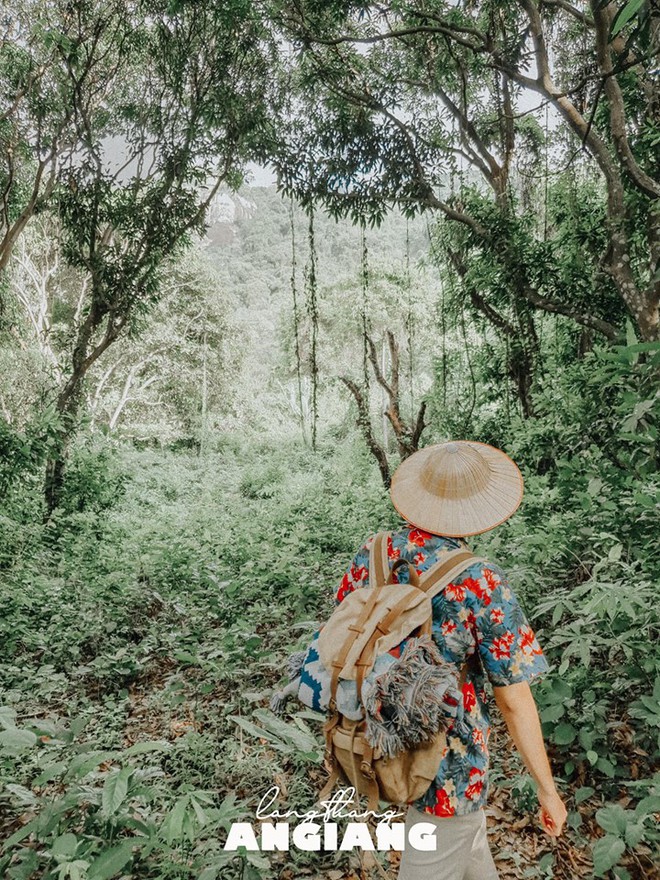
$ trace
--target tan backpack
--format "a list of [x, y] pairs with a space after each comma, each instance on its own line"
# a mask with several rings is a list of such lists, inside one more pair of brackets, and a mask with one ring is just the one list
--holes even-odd
[[[330, 779], [318, 797], [326, 799], [338, 782], [347, 782], [368, 799], [368, 810], [376, 810], [379, 799], [394, 804], [412, 803], [425, 793], [436, 776], [446, 744], [445, 730], [441, 728], [427, 740], [388, 757], [378, 747], [374, 748], [365, 738], [366, 720], [352, 721], [337, 711], [337, 690], [340, 679], [356, 680], [358, 701], [362, 699], [362, 687], [378, 656], [389, 651], [415, 633], [433, 648], [438, 663], [447, 665], [431, 641], [432, 599], [474, 562], [481, 561], [465, 548], [449, 551], [420, 578], [411, 564], [403, 559], [396, 560], [390, 568], [387, 549], [389, 533], [381, 531], [372, 542], [369, 565], [370, 588], [353, 590], [341, 603], [320, 632], [318, 646], [321, 662], [331, 673], [331, 694], [328, 719], [323, 727], [326, 743], [325, 763], [331, 767]], [[394, 575], [398, 568], [405, 565], [409, 568], [409, 584], [394, 584]], [[466, 677], [465, 667], [459, 674], [451, 669], [457, 690], [461, 689]]]

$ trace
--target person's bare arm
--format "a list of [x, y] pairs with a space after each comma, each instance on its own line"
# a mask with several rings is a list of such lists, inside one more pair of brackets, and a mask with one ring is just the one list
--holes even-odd
[[567, 811], [556, 789], [543, 740], [537, 708], [528, 683], [522, 682], [507, 686], [493, 688], [497, 705], [506, 723], [509, 732], [529, 772], [537, 784], [539, 801], [541, 808], [541, 820], [544, 830], [551, 836], [559, 836], [566, 819]]

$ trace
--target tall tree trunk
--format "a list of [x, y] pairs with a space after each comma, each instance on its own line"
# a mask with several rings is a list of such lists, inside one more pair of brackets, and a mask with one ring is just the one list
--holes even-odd
[[[78, 427], [81, 406], [83, 399], [85, 377], [90, 368], [109, 346], [117, 339], [128, 318], [127, 314], [117, 318], [105, 303], [102, 294], [94, 289], [90, 310], [79, 326], [73, 351], [71, 374], [59, 393], [56, 403], [56, 410], [60, 418], [60, 424], [56, 448], [47, 463], [44, 487], [44, 494], [46, 505], [46, 516], [48, 519], [61, 500], [66, 464], [71, 444]], [[105, 332], [99, 342], [93, 343], [94, 337], [105, 321]]]
[[[71, 444], [76, 432], [79, 416], [83, 387], [82, 377], [74, 387], [72, 396], [65, 397], [63, 389], [58, 398], [56, 408], [60, 416], [60, 424], [57, 434], [57, 443], [54, 450], [46, 464], [44, 487], [44, 496], [46, 504], [46, 520], [61, 503], [65, 472]], [[68, 382], [66, 388], [71, 387]]]

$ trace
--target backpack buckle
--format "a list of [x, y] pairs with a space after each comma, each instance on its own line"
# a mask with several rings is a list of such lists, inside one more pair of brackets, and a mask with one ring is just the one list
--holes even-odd
[[375, 779], [375, 772], [370, 762], [362, 761], [360, 765], [360, 769], [363, 775], [369, 779]]

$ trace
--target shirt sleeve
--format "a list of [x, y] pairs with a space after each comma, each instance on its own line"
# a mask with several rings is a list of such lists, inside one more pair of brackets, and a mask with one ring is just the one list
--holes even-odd
[[369, 580], [369, 558], [371, 545], [374, 536], [371, 536], [361, 547], [356, 554], [351, 564], [342, 579], [335, 594], [335, 601], [338, 604], [350, 593], [357, 588], [368, 586]]
[[535, 679], [548, 671], [549, 667], [535, 634], [528, 621], [503, 570], [498, 566], [488, 563], [483, 563], [477, 577], [465, 577], [461, 585], [473, 595], [475, 604], [475, 633], [479, 652], [487, 676], [494, 686], [505, 686]]

